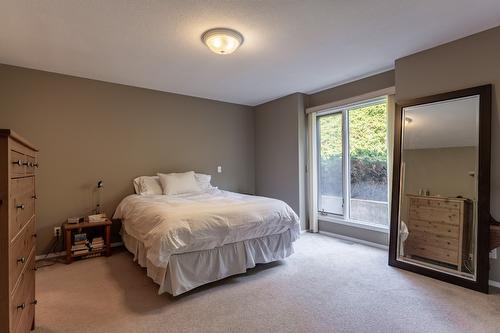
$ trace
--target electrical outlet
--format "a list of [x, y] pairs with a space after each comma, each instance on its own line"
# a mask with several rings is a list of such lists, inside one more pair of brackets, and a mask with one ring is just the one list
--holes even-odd
[[218, 166], [217, 168], [217, 172], [220, 173], [222, 173], [222, 166]]
[[497, 259], [497, 249], [492, 249], [494, 250], [490, 251], [489, 258], [493, 259]]
[[54, 237], [60, 237], [61, 235], [61, 227], [54, 227]]

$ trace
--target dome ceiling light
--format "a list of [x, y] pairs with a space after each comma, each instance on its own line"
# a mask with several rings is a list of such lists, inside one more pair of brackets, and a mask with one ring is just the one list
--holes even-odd
[[226, 28], [216, 28], [205, 31], [202, 35], [201, 38], [204, 44], [213, 52], [217, 54], [224, 55], [233, 53], [243, 42], [244, 40], [243, 36], [238, 32], [234, 30]]

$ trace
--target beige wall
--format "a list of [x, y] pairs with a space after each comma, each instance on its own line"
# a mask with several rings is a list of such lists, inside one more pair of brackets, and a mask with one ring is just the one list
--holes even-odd
[[[500, 55], [500, 27], [492, 29], [397, 60], [395, 65], [396, 87], [396, 97], [398, 101], [471, 87], [490, 83], [494, 85], [493, 89], [492, 116], [492, 143], [491, 147], [492, 157], [491, 180], [491, 213], [498, 221], [500, 217], [500, 120], [498, 107], [500, 99], [500, 67], [499, 63]], [[500, 282], [500, 263], [496, 260], [491, 260], [490, 278]]]
[[[39, 253], [47, 252], [53, 233], [53, 227], [60, 225], [70, 216], [86, 214], [93, 208], [92, 193], [98, 179], [104, 180], [103, 202], [107, 213], [112, 214], [116, 206], [123, 197], [133, 192], [132, 179], [139, 175], [154, 174], [159, 171], [165, 172], [191, 170], [212, 174], [214, 185], [230, 190], [253, 193], [254, 189], [254, 115], [250, 107], [90, 80], [4, 65], [0, 65], [0, 128], [10, 128], [18, 132], [40, 148], [40, 164], [38, 186], [38, 203]], [[222, 165], [223, 174], [216, 174], [217, 165]]]
[[287, 202], [301, 218], [301, 225], [304, 230], [306, 217], [305, 198], [305, 127], [304, 94], [293, 94], [255, 107], [255, 162], [256, 194], [279, 199]]

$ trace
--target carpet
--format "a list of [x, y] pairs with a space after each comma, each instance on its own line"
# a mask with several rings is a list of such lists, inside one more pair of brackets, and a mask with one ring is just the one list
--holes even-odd
[[232, 277], [201, 287], [175, 298], [167, 294], [157, 295], [158, 288], [125, 250], [117, 251], [112, 256], [79, 261], [69, 265], [59, 264], [39, 269], [37, 273], [37, 294], [36, 333], [75, 332], [254, 332], [447, 332], [500, 332], [500, 294], [486, 295], [387, 266], [387, 251], [318, 234], [304, 234], [295, 244], [295, 254], [284, 261], [259, 266], [242, 275]]

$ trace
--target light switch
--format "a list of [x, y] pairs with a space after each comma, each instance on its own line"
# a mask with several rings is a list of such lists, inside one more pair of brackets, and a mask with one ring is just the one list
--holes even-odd
[[222, 166], [218, 166], [217, 168], [217, 172], [220, 173], [222, 173]]

